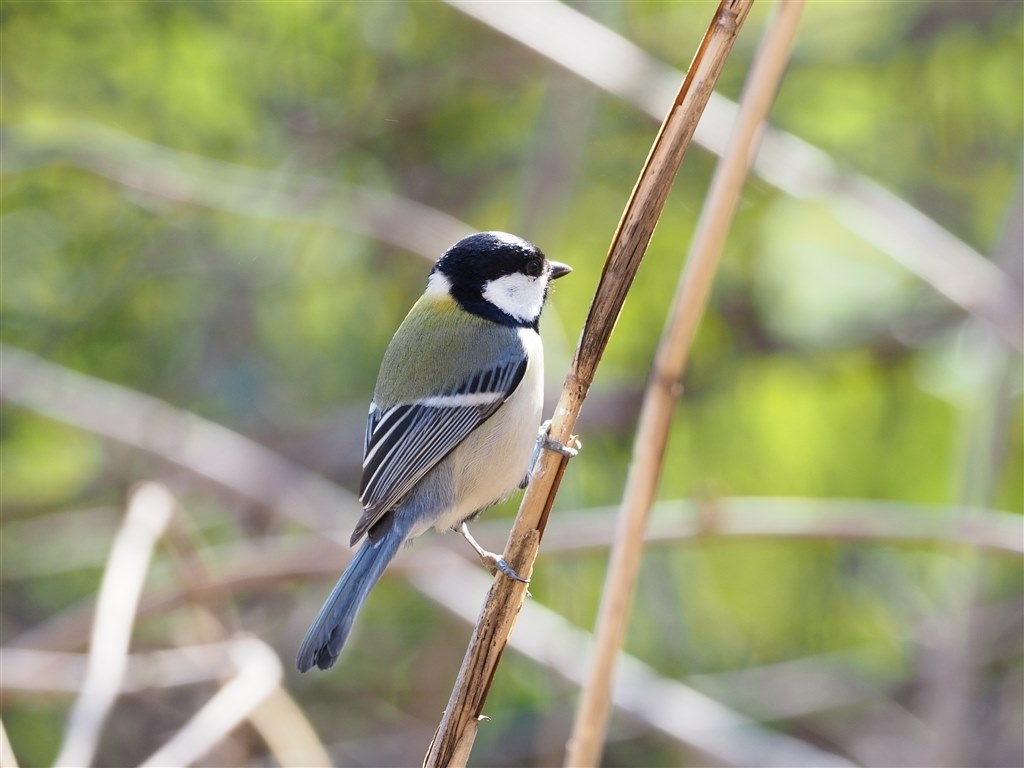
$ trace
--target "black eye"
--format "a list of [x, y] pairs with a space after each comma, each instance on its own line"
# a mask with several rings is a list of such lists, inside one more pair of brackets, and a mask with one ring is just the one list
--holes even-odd
[[525, 272], [528, 276], [535, 277], [539, 276], [543, 271], [543, 262], [539, 259], [532, 259], [525, 264]]

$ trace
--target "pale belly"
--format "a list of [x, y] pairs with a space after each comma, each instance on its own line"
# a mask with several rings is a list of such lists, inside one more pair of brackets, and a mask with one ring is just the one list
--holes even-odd
[[530, 362], [519, 387], [510, 399], [490, 418], [476, 430], [450, 455], [455, 505], [441, 513], [432, 526], [442, 531], [456, 527], [465, 519], [481, 509], [503, 500], [514, 493], [527, 473], [537, 440], [543, 405], [543, 354], [539, 336], [530, 331], [530, 338], [522, 338], [529, 346]]

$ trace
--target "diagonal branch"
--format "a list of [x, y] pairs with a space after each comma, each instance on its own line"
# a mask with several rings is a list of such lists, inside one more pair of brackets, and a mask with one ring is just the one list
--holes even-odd
[[[630, 286], [640, 264], [696, 126], [735, 39], [752, 5], [752, 0], [722, 0], [658, 134], [615, 233], [580, 341], [551, 424], [551, 437], [563, 443], [571, 442], [571, 433]], [[506, 578], [496, 578], [487, 597], [447, 707], [424, 762], [428, 766], [458, 765], [467, 762], [490, 685], [518, 614], [526, 597], [526, 585]], [[547, 450], [541, 456], [506, 545], [505, 560], [521, 574], [531, 574], [538, 548], [566, 463], [565, 457]]]
[[341, 510], [352, 510], [352, 520], [357, 518], [358, 501], [337, 486], [238, 433], [141, 392], [64, 368], [26, 351], [0, 343], [0, 398], [70, 425], [146, 451], [247, 498], [255, 504], [269, 508], [314, 529], [325, 528], [324, 518]]
[[[871, 243], [958, 306], [989, 323], [1018, 351], [1024, 349], [1024, 306], [1018, 286], [1009, 279], [1005, 271], [915, 207], [867, 177], [844, 170], [823, 150], [788, 132], [768, 126], [752, 170], [765, 181], [797, 199], [822, 201], [839, 224]], [[682, 73], [571, 6], [552, 0], [517, 4], [446, 0], [449, 5], [489, 26], [657, 119]], [[725, 151], [725, 138], [735, 121], [737, 104], [718, 94], [713, 94], [693, 140], [720, 157]]]
[[440, 210], [390, 192], [311, 175], [252, 168], [216, 160], [165, 147], [98, 124], [82, 120], [55, 123], [27, 121], [5, 135], [5, 173], [50, 163], [65, 163], [104, 177], [147, 196], [226, 211], [258, 219], [298, 221], [329, 225], [384, 242], [419, 255], [432, 262], [447, 246], [473, 231], [471, 226]]
[[7, 768], [18, 768], [19, 765], [2, 722], [0, 722], [0, 763]]
[[611, 690], [618, 653], [623, 644], [644, 545], [644, 532], [661, 472], [674, 408], [689, 352], [707, 302], [722, 251], [756, 145], [757, 136], [778, 90], [803, 8], [802, 0], [778, 4], [777, 12], [762, 41], [743, 92], [739, 114], [726, 151], [714, 177], [677, 292], [672, 312], [661, 340], [646, 391], [617, 528], [599, 610], [595, 648], [586, 685], [582, 692], [566, 759], [566, 765], [597, 765], [601, 759], [610, 710]]

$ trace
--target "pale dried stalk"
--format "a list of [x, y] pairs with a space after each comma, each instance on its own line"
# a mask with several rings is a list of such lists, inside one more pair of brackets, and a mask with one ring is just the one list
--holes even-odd
[[[217, 696], [222, 695], [229, 685], [237, 686], [245, 671], [237, 667], [240, 646], [252, 642], [251, 638], [229, 637], [229, 631], [218, 618], [193, 597], [196, 591], [209, 590], [216, 578], [200, 551], [202, 542], [186, 512], [179, 517], [167, 536], [172, 555], [170, 559], [176, 575], [176, 583], [182, 585], [184, 594], [195, 615], [195, 624], [200, 636], [220, 641], [226, 659], [214, 671], [216, 678], [223, 678], [226, 670], [236, 666], [236, 677]], [[308, 768], [331, 765], [331, 761], [313, 728], [302, 711], [281, 684], [281, 664], [276, 662], [278, 685], [257, 705], [248, 712], [248, 721], [263, 740], [277, 764], [285, 768]], [[225, 718], [220, 721], [222, 732], [219, 738], [212, 728], [208, 738], [219, 741], [227, 737], [237, 723]], [[217, 592], [219, 601], [234, 602], [229, 588]], [[259, 641], [264, 654], [277, 655], [267, 646]], [[264, 681], [256, 680], [250, 683], [249, 692], [259, 690], [255, 687]], [[242, 653], [252, 663], [259, 655]], [[215, 704], [211, 699], [206, 710]]]
[[[662, 501], [655, 505], [645, 535], [648, 542], [663, 545], [701, 537], [722, 540], [752, 538], [793, 539], [838, 539], [850, 541], [875, 541], [885, 545], [910, 542], [976, 547], [1018, 557], [1024, 554], [1024, 525], [1019, 514], [995, 510], [856, 499], [830, 499], [791, 497], [727, 497], [697, 504], [687, 500]], [[206, 561], [217, 564], [208, 582], [200, 586], [177, 584], [143, 598], [138, 611], [139, 618], [165, 613], [187, 602], [214, 603], [222, 599], [226, 589], [248, 593], [280, 588], [281, 582], [336, 572], [338, 559], [352, 553], [345, 543], [328, 544], [323, 538], [314, 536], [284, 537], [204, 548]], [[0, 650], [1, 693], [33, 689], [26, 660], [8, 663], [7, 654], [20, 654], [29, 648], [41, 651], [68, 652], [81, 648], [94, 607], [89, 598], [22, 634]], [[617, 508], [600, 507], [561, 511], [545, 532], [545, 551], [548, 555], [611, 547]], [[133, 662], [130, 658], [124, 690], [135, 690], [141, 685]], [[408, 554], [394, 563], [389, 572], [406, 573], [417, 566]], [[481, 541], [498, 536], [498, 522], [479, 522]], [[159, 663], [155, 655], [137, 663], [150, 669]], [[68, 690], [77, 690], [79, 683], [70, 684]]]
[[5, 729], [0, 720], [0, 765], [3, 768], [18, 768], [18, 763], [12, 748]]
[[723, 247], [755, 149], [756, 139], [781, 80], [802, 11], [803, 0], [781, 2], [756, 57], [741, 100], [738, 118], [727, 150], [717, 169], [676, 295], [673, 311], [660, 343], [645, 396], [617, 528], [597, 621], [596, 642], [587, 682], [582, 691], [566, 759], [568, 766], [598, 765], [606, 736], [616, 661], [624, 639], [644, 543], [644, 532], [660, 475], [674, 407], [693, 338], [706, 305]]
[[235, 213], [257, 219], [293, 222], [312, 222], [360, 234], [408, 251], [432, 262], [446, 248], [475, 229], [442, 211], [381, 189], [374, 189], [314, 175], [273, 172], [237, 165], [172, 149], [87, 120], [40, 121], [27, 120], [5, 134], [5, 153], [24, 165], [64, 162], [150, 196]]
[[[215, 642], [171, 648], [128, 655], [125, 674], [120, 689], [123, 694], [137, 693], [157, 689], [203, 684], [221, 679], [230, 667], [230, 642]], [[74, 693], [80, 690], [85, 679], [88, 657], [80, 653], [13, 647], [0, 648], [0, 660], [4, 673], [0, 691], [4, 694], [56, 692]]]
[[[985, 598], [985, 566], [977, 550], [962, 552], [945, 571], [945, 587], [937, 604], [930, 609], [930, 633], [924, 650], [919, 708], [926, 726], [920, 752], [929, 765], [948, 766], [968, 764], [978, 752], [978, 731], [971, 725], [972, 712], [981, 696], [979, 650], [979, 608]], [[975, 402], [963, 409], [961, 487], [958, 494], [964, 504], [990, 503], [996, 495], [1000, 476], [1012, 436], [1013, 411], [1020, 381], [1020, 357], [999, 337], [977, 321], [967, 327], [973, 348], [972, 374], [984, 382], [975, 395]], [[1022, 180], [1018, 178], [1018, 187], [1011, 196], [992, 262], [1021, 275], [1024, 219]]]
[[[551, 423], [551, 437], [569, 444], [572, 430], [618, 316], [699, 119], [753, 0], [722, 0], [676, 98], [667, 115], [616, 230], [581, 338]], [[463, 765], [467, 761], [494, 673], [526, 595], [526, 586], [503, 576], [493, 581], [445, 712], [425, 759], [425, 766]], [[507, 542], [504, 557], [520, 574], [530, 575], [550, 509], [566, 465], [565, 457], [546, 450], [541, 456]]]
[[249, 714], [249, 721], [267, 744], [271, 753], [282, 768], [329, 768], [333, 763], [317, 734], [303, 711], [284, 686], [279, 685], [264, 701]]
[[[954, 303], [994, 326], [1017, 351], [1024, 349], [1021, 294], [1004, 270], [912, 205], [869, 178], [842, 167], [823, 150], [786, 131], [768, 126], [752, 172], [795, 199], [820, 203], [842, 227], [882, 251]], [[659, 120], [665, 99], [674, 91], [680, 72], [584, 13], [556, 0], [537, 0], [527, 3], [489, 3], [476, 0], [445, 0], [449, 4]], [[718, 156], [725, 154], [728, 129], [735, 121], [737, 105], [720, 94], [713, 94], [693, 140]]]
[[315, 530], [328, 529], [327, 515], [334, 520], [339, 510], [348, 511], [355, 520], [360, 507], [355, 496], [237, 432], [141, 392], [64, 368], [29, 352], [0, 343], [0, 399], [30, 409], [45, 416], [150, 453], [250, 500]]
[[[852, 540], [875, 540], [885, 543], [922, 542], [976, 547], [997, 554], [1024, 555], [1024, 519], [1018, 514], [989, 508], [909, 503], [878, 500], [783, 497], [720, 497], [702, 500], [665, 500], [655, 504], [644, 535], [648, 543], [682, 542], [695, 537], [744, 538], [834, 538]], [[195, 602], [214, 603], [219, 589], [236, 588], [252, 591], [276, 587], [281, 581], [334, 574], [352, 550], [339, 538], [334, 542], [319, 534], [290, 533], [202, 547], [207, 561], [218, 564], [201, 585], [188, 585], [187, 593]], [[610, 549], [618, 505], [561, 510], [545, 529], [544, 554]], [[33, 550], [29, 554], [6, 552], [1, 577], [10, 583], [100, 567], [105, 560], [90, 551], [64, 565]], [[78, 646], [56, 639], [59, 635], [73, 641], [89, 631], [76, 616], [93, 609], [83, 603], [51, 618], [63, 628], [54, 634], [30, 629], [0, 649], [1, 693], [7, 685], [10, 667], [2, 666], [6, 651], [28, 647], [71, 650]], [[171, 609], [187, 598], [181, 583], [176, 590], [152, 593], [140, 602], [139, 617]], [[481, 541], [495, 540], [507, 531], [507, 520], [477, 521], [474, 530]], [[2, 530], [5, 537], [9, 528], [43, 530], [46, 517], [8, 524]], [[470, 558], [471, 553], [452, 537], [438, 542]], [[408, 561], [399, 557], [388, 571], [401, 575], [408, 570]], [[74, 513], [47, 515], [74, 523]], [[20, 539], [29, 543], [43, 539], [42, 533]]]
[[275, 652], [261, 640], [253, 637], [240, 636], [231, 640], [229, 652], [236, 674], [193, 715], [171, 739], [144, 762], [144, 766], [190, 765], [200, 759], [226, 735], [252, 714], [278, 687], [283, 675], [281, 663]]
[[71, 713], [63, 744], [55, 764], [59, 766], [91, 766], [105, 720], [119, 693], [126, 668], [130, 639], [144, 580], [154, 548], [172, 515], [175, 502], [165, 487], [155, 483], [147, 483], [140, 486], [132, 496], [124, 523], [115, 540], [98, 595], [85, 680]]

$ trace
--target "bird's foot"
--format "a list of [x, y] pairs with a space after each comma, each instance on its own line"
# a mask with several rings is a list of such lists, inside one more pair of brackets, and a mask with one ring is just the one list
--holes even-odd
[[541, 424], [538, 433], [538, 446], [557, 453], [568, 458], [573, 458], [577, 456], [582, 447], [581, 442], [576, 435], [570, 436], [570, 445], [566, 445], [557, 440], [553, 439], [550, 435], [551, 420], [547, 420]]
[[508, 578], [526, 584], [530, 583], [529, 579], [521, 577], [505, 560], [503, 556], [487, 551], [483, 551], [480, 555], [482, 562], [492, 575], [496, 575], [499, 571]]
[[470, 533], [467, 524], [463, 522], [459, 531], [476, 552], [487, 569], [494, 575], [499, 571], [504, 575], [516, 581], [526, 584], [530, 583], [529, 579], [521, 577], [505, 560], [502, 556], [485, 550]]

